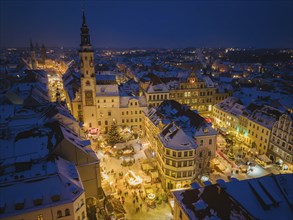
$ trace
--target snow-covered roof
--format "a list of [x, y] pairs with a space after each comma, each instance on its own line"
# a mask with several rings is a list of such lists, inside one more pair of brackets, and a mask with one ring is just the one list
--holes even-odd
[[150, 93], [165, 93], [169, 92], [169, 91], [168, 87], [164, 84], [163, 83], [159, 84], [157, 84], [153, 85], [152, 82], [147, 89], [147, 92]]
[[118, 85], [114, 84], [110, 84], [112, 85], [96, 85], [96, 95], [99, 96], [119, 96], [119, 92]]
[[271, 129], [276, 121], [278, 120], [281, 115], [281, 112], [274, 108], [267, 106], [263, 106], [263, 107], [252, 112], [252, 113], [249, 117], [250, 120], [255, 122], [271, 130]]
[[14, 216], [51, 207], [68, 203], [71, 203], [84, 193], [84, 189], [79, 177], [76, 167], [73, 163], [66, 161], [61, 158], [56, 159], [58, 160], [32, 164], [29, 169], [18, 172], [8, 172], [0, 176], [1, 211], [0, 218], [5, 218]]
[[241, 104], [240, 100], [238, 98], [234, 97], [229, 97], [224, 100], [216, 104], [215, 107], [221, 110], [234, 116], [234, 117], [238, 117], [242, 114], [245, 109], [245, 106]]
[[292, 208], [293, 200], [292, 194], [293, 190], [292, 182], [293, 180], [293, 174], [282, 174], [278, 175], [272, 175], [258, 178], [239, 181], [223, 182], [199, 188], [185, 190], [173, 191], [173, 193], [180, 206], [190, 219], [233, 219], [237, 217], [237, 219], [279, 219], [281, 215], [285, 219], [289, 219], [293, 214]]
[[152, 122], [155, 126], [159, 126], [161, 123], [165, 125], [164, 129], [160, 132], [159, 136], [164, 143], [171, 148], [177, 149], [188, 148], [194, 148], [197, 146], [195, 142], [195, 138], [201, 136], [217, 135], [217, 133], [211, 126], [211, 124], [207, 123], [203, 117], [191, 110], [186, 106], [179, 103], [173, 100], [164, 100], [157, 109], [151, 108], [147, 114], [147, 116]]
[[[124, 108], [135, 107], [133, 108], [141, 107], [145, 107], [147, 106], [145, 97], [143, 96], [133, 97], [135, 96], [123, 96], [121, 97], [120, 98], [120, 108]], [[131, 102], [135, 103], [136, 101], [137, 105], [130, 105]]]
[[166, 147], [175, 150], [187, 150], [196, 149], [197, 145], [194, 140], [191, 139], [181, 128], [177, 127], [174, 123], [171, 123], [163, 129], [159, 135], [159, 138], [164, 145]]

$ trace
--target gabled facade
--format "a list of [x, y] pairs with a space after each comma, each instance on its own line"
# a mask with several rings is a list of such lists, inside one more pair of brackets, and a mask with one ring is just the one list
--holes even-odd
[[277, 162], [281, 165], [283, 169], [293, 170], [292, 163], [293, 165], [293, 117], [292, 113], [290, 114], [284, 113], [279, 119], [279, 120], [274, 123], [271, 134], [270, 140], [270, 144], [268, 153], [269, 157], [273, 162]]

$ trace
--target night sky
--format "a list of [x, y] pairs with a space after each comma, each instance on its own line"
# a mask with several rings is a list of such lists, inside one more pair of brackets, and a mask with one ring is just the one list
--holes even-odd
[[[103, 48], [120, 48], [135, 47], [139, 48], [156, 47], [164, 48], [201, 47], [233, 47], [280, 48], [288, 47], [293, 48], [293, 1], [282, 1], [278, 0], [262, 1], [249, 0], [245, 1], [215, 1], [170, 1], [166, 0], [148, 1], [137, 1], [111, 0], [106, 1], [96, 0], [94, 1], [86, 1], [85, 8], [87, 23], [90, 29], [91, 39], [93, 46]], [[52, 1], [36, 0], [0, 0], [0, 47], [28, 46], [31, 38], [34, 42], [50, 46], [78, 47], [83, 2], [71, 0], [66, 1], [56, 0]]]

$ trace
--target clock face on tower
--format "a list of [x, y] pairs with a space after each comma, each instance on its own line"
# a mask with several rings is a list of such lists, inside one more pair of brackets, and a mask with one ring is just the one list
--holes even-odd
[[85, 94], [85, 104], [88, 105], [93, 105], [93, 95], [92, 91], [86, 91]]

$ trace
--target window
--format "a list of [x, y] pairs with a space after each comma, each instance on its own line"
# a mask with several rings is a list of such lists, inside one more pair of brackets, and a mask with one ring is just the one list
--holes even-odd
[[166, 150], [166, 154], [169, 155], [170, 155], [170, 150]]
[[199, 155], [199, 157], [200, 157], [204, 156], [202, 154], [202, 150]]
[[62, 212], [63, 211], [59, 210], [57, 212], [57, 218], [61, 218], [62, 216]]
[[189, 156], [193, 156], [193, 152], [191, 151], [189, 151]]
[[188, 153], [186, 150], [184, 153], [184, 157], [187, 157]]
[[108, 121], [105, 121], [105, 125], [108, 125]]
[[67, 209], [65, 209], [65, 216], [69, 216], [70, 215], [70, 211], [67, 207]]
[[179, 152], [178, 153], [178, 157], [181, 157], [181, 154], [183, 153]]
[[98, 121], [98, 125], [101, 126], [101, 121]]
[[81, 110], [81, 105], [78, 105], [78, 110]]
[[37, 216], [37, 220], [43, 220], [43, 216], [44, 215], [40, 214]]
[[82, 215], [82, 219], [85, 219], [85, 212], [83, 210]]
[[111, 112], [108, 112], [108, 116], [111, 116]]
[[176, 153], [177, 152], [173, 151], [173, 157], [176, 157]]
[[176, 167], [176, 162], [174, 161], [172, 161], [172, 166], [175, 167]]
[[124, 123], [124, 119], [122, 119], [122, 123]]
[[106, 100], [104, 100], [104, 103], [106, 103]]
[[186, 177], [187, 173], [186, 171], [181, 172], [184, 174], [181, 176]]
[[202, 146], [204, 141], [202, 140], [200, 140], [200, 146]]
[[212, 143], [212, 139], [209, 139], [209, 145], [213, 144]]
[[211, 156], [211, 151], [209, 151], [208, 154], [208, 156]]
[[112, 99], [112, 102], [114, 102], [114, 99]]

